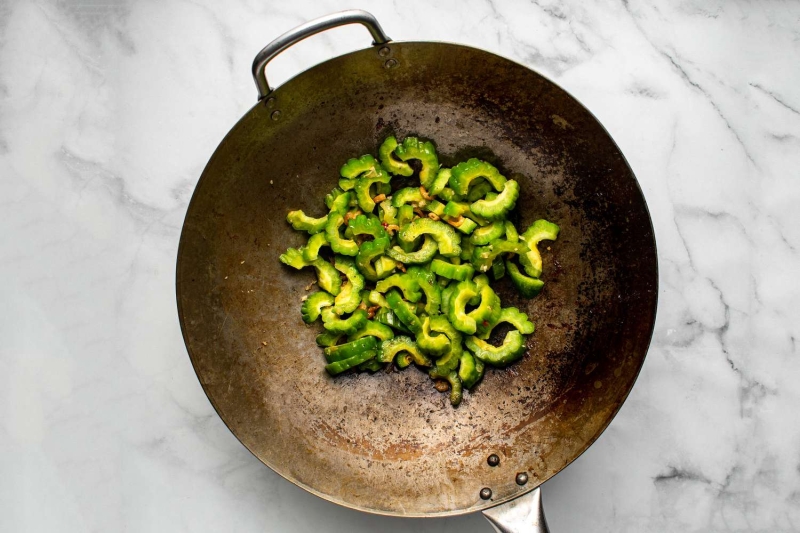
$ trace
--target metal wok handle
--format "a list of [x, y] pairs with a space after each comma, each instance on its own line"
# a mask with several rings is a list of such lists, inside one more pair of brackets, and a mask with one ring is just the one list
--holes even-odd
[[542, 506], [541, 491], [537, 488], [524, 496], [490, 509], [483, 511], [484, 515], [491, 524], [497, 533], [549, 533]]
[[272, 91], [266, 78], [265, 70], [267, 63], [280, 53], [294, 44], [320, 32], [339, 26], [356, 23], [364, 25], [369, 31], [373, 38], [373, 45], [383, 45], [391, 40], [385, 33], [373, 15], [363, 10], [347, 10], [318, 18], [301, 25], [281, 35], [262, 49], [255, 57], [252, 68], [253, 77], [259, 93], [259, 100], [263, 99]]

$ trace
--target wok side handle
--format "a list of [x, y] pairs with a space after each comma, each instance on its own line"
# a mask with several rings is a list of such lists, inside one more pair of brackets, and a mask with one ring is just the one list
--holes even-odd
[[269, 86], [266, 76], [265, 69], [268, 62], [290, 46], [320, 32], [339, 26], [356, 23], [364, 25], [369, 31], [373, 39], [373, 45], [383, 45], [391, 40], [384, 32], [377, 20], [372, 14], [362, 10], [347, 10], [318, 18], [301, 25], [283, 34], [264, 47], [255, 57], [252, 68], [252, 73], [259, 95], [259, 101], [264, 99], [272, 90]]
[[528, 494], [496, 507], [482, 511], [485, 518], [490, 522], [497, 533], [549, 533], [543, 509], [540, 489], [536, 488]]

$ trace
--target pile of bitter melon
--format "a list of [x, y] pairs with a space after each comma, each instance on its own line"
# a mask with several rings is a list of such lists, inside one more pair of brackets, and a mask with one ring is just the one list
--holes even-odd
[[[287, 219], [294, 229], [310, 234], [307, 244], [298, 249], [289, 248], [279, 260], [292, 268], [315, 267], [320, 290], [306, 297], [301, 308], [302, 319], [309, 324], [321, 318], [325, 332], [316, 337], [327, 361], [326, 370], [333, 376], [352, 369], [373, 372], [393, 363], [401, 369], [413, 364], [427, 370], [432, 379], [449, 381], [451, 404], [459, 405], [464, 387], [470, 389], [482, 378], [485, 364], [504, 367], [520, 358], [525, 351], [525, 336], [534, 333], [534, 323], [515, 307], [504, 308], [490, 281], [508, 275], [523, 297], [532, 298], [542, 289], [542, 260], [537, 245], [544, 240], [556, 240], [560, 227], [545, 220], [537, 220], [521, 234], [507, 216], [519, 198], [519, 182], [504, 177], [492, 164], [473, 158], [449, 168], [441, 168], [433, 143], [408, 136], [401, 143], [389, 136], [379, 148], [379, 160], [368, 154], [344, 163], [338, 185], [325, 198], [328, 214], [315, 219], [298, 210], [289, 212]], [[487, 342], [494, 327], [504, 322], [512, 326], [498, 347]], [[397, 189], [397, 182], [415, 184]]]

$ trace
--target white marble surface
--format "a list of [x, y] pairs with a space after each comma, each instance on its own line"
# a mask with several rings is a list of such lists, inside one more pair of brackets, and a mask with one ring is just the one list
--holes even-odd
[[[366, 531], [484, 532], [490, 529], [479, 515], [443, 520], [399, 520], [346, 511], [302, 492], [261, 465], [230, 435], [205, 398], [186, 355], [176, 316], [173, 281], [177, 242], [184, 213], [197, 178], [217, 143], [256, 98], [249, 71], [254, 53], [276, 35], [310, 18], [348, 7], [371, 9], [394, 39], [461, 41], [511, 57], [547, 74], [583, 101], [609, 129], [635, 169], [650, 205], [659, 244], [661, 279], [659, 314], [653, 345], [635, 390], [609, 429], [584, 456], [543, 487], [551, 530], [649, 532], [800, 531], [800, 313], [798, 281], [800, 267], [800, 4], [785, 2], [504, 1], [434, 2], [256, 1], [213, 3], [204, 0], [32, 2], [1, 1], [0, 9], [0, 531]], [[350, 27], [325, 33], [292, 49], [269, 66], [273, 84], [335, 54], [368, 45], [362, 28]]]

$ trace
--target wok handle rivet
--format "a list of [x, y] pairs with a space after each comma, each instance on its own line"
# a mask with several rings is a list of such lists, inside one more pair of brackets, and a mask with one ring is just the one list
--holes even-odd
[[275, 121], [279, 120], [281, 114], [280, 110], [276, 110], [272, 112], [270, 116], [273, 121]]
[[390, 69], [395, 67], [398, 65], [398, 61], [394, 58], [390, 58], [384, 63], [385, 68]]
[[521, 472], [516, 475], [516, 479], [515, 480], [518, 485], [522, 486], [528, 483], [529, 477], [527, 473]]
[[492, 467], [498, 466], [500, 462], [500, 457], [496, 454], [492, 454], [488, 457], [487, 461], [488, 465]]
[[385, 57], [389, 55], [391, 51], [389, 47], [385, 46], [381, 48], [380, 48], [378, 52], [380, 56]]
[[265, 105], [267, 108], [271, 108], [275, 106], [276, 100], [274, 97], [270, 97], [265, 100]]
[[485, 488], [481, 489], [480, 494], [481, 499], [485, 500], [489, 500], [492, 496], [492, 490], [489, 488]]

